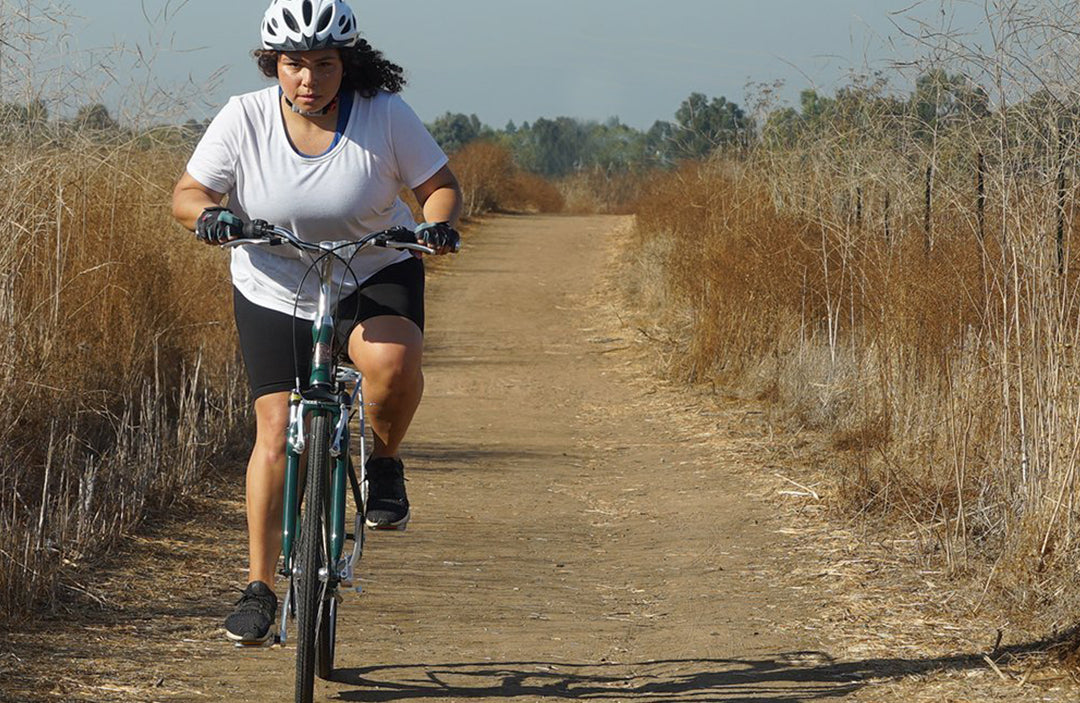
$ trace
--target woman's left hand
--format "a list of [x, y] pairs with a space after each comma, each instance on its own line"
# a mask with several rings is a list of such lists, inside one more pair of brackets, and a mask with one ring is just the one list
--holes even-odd
[[430, 247], [435, 250], [436, 255], [442, 255], [459, 251], [461, 239], [459, 234], [449, 222], [425, 222], [417, 226], [415, 230], [418, 242]]

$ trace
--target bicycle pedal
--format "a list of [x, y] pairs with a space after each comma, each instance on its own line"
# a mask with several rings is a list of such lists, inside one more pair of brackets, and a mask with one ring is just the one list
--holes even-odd
[[406, 531], [407, 523], [405, 523], [398, 525], [369, 525], [368, 528], [370, 531], [383, 532], [402, 532]]

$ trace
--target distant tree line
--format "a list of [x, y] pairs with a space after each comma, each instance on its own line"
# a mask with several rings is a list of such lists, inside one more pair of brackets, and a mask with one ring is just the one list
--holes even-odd
[[[510, 151], [518, 168], [547, 177], [558, 178], [579, 171], [618, 173], [671, 167], [684, 160], [705, 158], [718, 149], [789, 146], [814, 135], [837, 130], [839, 125], [872, 119], [881, 123], [901, 119], [919, 126], [906, 132], [909, 138], [930, 139], [958, 121], [989, 116], [992, 108], [986, 91], [965, 77], [936, 70], [921, 75], [910, 95], [888, 94], [881, 83], [864, 84], [856, 82], [828, 96], [811, 89], [802, 92], [798, 107], [783, 107], [769, 111], [759, 125], [738, 104], [722, 96], [711, 98], [700, 92], [691, 93], [678, 107], [671, 121], [656, 121], [647, 131], [623, 124], [616, 116], [601, 123], [568, 117], [541, 118], [518, 125], [511, 121], [500, 130], [483, 124], [477, 116], [446, 112], [427, 126], [438, 143], [451, 155], [477, 139], [497, 143]], [[189, 147], [201, 137], [210, 121], [189, 120], [181, 125], [165, 125], [135, 132], [122, 127], [103, 103], [86, 104], [71, 118], [52, 118], [45, 102], [39, 99], [28, 103], [0, 102], [0, 141], [24, 139], [28, 133], [51, 141], [78, 138], [133, 141], [140, 145]], [[1029, 112], [1039, 109], [1037, 95], [1022, 107]]]
[[107, 106], [101, 103], [92, 103], [80, 107], [72, 118], [56, 118], [51, 115], [46, 103], [39, 98], [26, 103], [10, 102], [0, 102], [0, 142], [8, 143], [29, 141], [40, 144], [61, 144], [77, 139], [108, 143], [125, 142], [141, 147], [162, 146], [189, 147], [202, 136], [210, 120], [200, 122], [192, 119], [181, 125], [163, 125], [147, 129], [135, 130], [123, 127], [112, 115]]
[[448, 112], [427, 125], [437, 142], [450, 154], [472, 141], [484, 139], [500, 143], [511, 150], [519, 167], [549, 177], [561, 177], [580, 170], [600, 170], [611, 173], [670, 166], [681, 160], [705, 157], [716, 148], [746, 141], [753, 134], [752, 123], [738, 105], [721, 97], [710, 99], [702, 93], [692, 93], [676, 111], [674, 122], [658, 121], [648, 130], [642, 131], [624, 124], [615, 116], [604, 122], [586, 121], [568, 117], [543, 118], [517, 125], [512, 121], [499, 131], [481, 123], [477, 116]]
[[[681, 102], [671, 121], [656, 121], [648, 130], [638, 130], [612, 118], [603, 123], [566, 117], [542, 118], [519, 125], [511, 122], [499, 131], [481, 123], [475, 115], [446, 113], [428, 126], [437, 141], [451, 153], [472, 141], [482, 139], [498, 142], [510, 149], [519, 167], [549, 177], [561, 177], [576, 171], [622, 172], [671, 167], [684, 160], [705, 158], [717, 150], [786, 149], [798, 144], [840, 139], [865, 140], [866, 125], [878, 126], [883, 139], [905, 139], [909, 143], [885, 145], [899, 153], [916, 153], [959, 129], [988, 122], [995, 116], [987, 91], [969, 78], [937, 69], [922, 73], [909, 93], [894, 93], [882, 79], [858, 79], [829, 95], [813, 90], [803, 90], [797, 107], [781, 107], [767, 111], [757, 123], [736, 102], [695, 92]], [[1015, 138], [1046, 136], [1027, 134], [1035, 124], [1044, 123], [1062, 109], [1050, 95], [1036, 94], [1005, 108]], [[1068, 122], [1080, 126], [1080, 106]]]

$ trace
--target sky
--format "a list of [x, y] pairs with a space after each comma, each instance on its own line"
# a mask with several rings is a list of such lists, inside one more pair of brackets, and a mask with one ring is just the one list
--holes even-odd
[[[728, 98], [746, 106], [756, 94], [747, 84], [784, 81], [778, 97], [789, 105], [808, 86], [831, 92], [854, 72], [905, 60], [916, 50], [898, 28], [915, 29], [917, 20], [964, 30], [977, 28], [983, 16], [983, 3], [958, 0], [509, 0], [414, 0], [406, 4], [381, 0], [355, 0], [351, 3], [367, 41], [405, 69], [409, 82], [403, 96], [426, 122], [448, 111], [475, 115], [494, 128], [557, 115], [602, 121], [612, 117], [643, 130], [657, 120], [671, 120], [680, 103], [693, 91]], [[133, 122], [150, 102], [159, 112], [200, 119], [214, 114], [229, 96], [266, 86], [249, 55], [259, 42], [259, 23], [269, 0], [68, 0], [65, 11], [50, 13], [64, 22], [61, 30], [36, 13], [27, 29], [46, 39], [33, 46], [34, 64], [54, 90], [69, 96], [65, 104], [100, 98], [119, 116]], [[29, 5], [41, 9], [54, 0], [0, 0], [0, 14]]]

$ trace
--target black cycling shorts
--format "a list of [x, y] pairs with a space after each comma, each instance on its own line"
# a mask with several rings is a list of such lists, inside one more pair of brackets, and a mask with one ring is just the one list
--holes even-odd
[[[276, 392], [287, 391], [295, 387], [297, 375], [305, 384], [309, 378], [312, 350], [312, 322], [275, 311], [252, 303], [234, 288], [234, 312], [241, 349], [253, 398]], [[384, 268], [360, 284], [359, 288], [339, 303], [337, 315], [337, 337], [343, 347], [355, 325], [373, 317], [388, 315], [407, 317], [424, 330], [424, 267], [420, 258], [411, 258]]]

